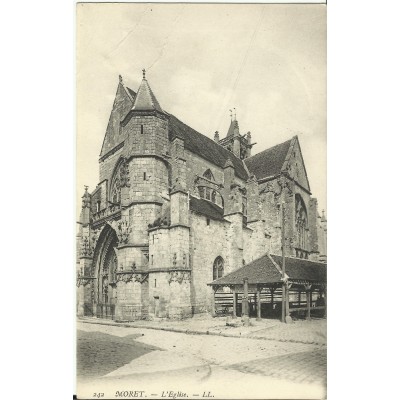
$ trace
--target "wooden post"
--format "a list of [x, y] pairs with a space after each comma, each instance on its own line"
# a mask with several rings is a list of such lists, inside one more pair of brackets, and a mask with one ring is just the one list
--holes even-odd
[[259, 286], [257, 286], [257, 320], [261, 320], [261, 291]]
[[242, 320], [244, 321], [244, 325], [247, 326], [249, 325], [249, 313], [248, 294], [248, 278], [244, 278], [243, 283], [244, 289], [242, 299]]
[[214, 317], [215, 317], [216, 313], [215, 300], [215, 294], [218, 289], [218, 286], [212, 286], [212, 291], [211, 308], [211, 316]]
[[307, 315], [306, 319], [309, 320], [311, 320], [311, 291], [308, 291], [306, 292], [307, 296]]
[[305, 285], [306, 294], [307, 298], [307, 313], [306, 318], [307, 320], [311, 320], [311, 295], [312, 297], [311, 285]]
[[282, 298], [281, 302], [282, 306], [281, 305], [282, 309], [281, 321], [284, 323], [285, 322], [286, 312], [285, 314], [286, 298], [286, 286], [284, 282], [282, 284]]
[[237, 317], [237, 311], [236, 313], [237, 305], [237, 297], [236, 288], [234, 285], [232, 290], [233, 296], [233, 318], [236, 319]]
[[288, 284], [286, 290], [286, 317], [290, 316], [290, 296], [289, 298], [290, 292], [291, 284]]

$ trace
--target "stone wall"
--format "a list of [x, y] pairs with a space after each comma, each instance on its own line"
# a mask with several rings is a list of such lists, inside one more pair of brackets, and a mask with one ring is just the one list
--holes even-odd
[[99, 182], [106, 180], [110, 182], [115, 170], [115, 168], [122, 154], [123, 149], [121, 147], [120, 149], [113, 153], [103, 160], [99, 162]]
[[129, 196], [130, 201], [154, 201], [161, 202], [161, 194], [167, 195], [169, 186], [168, 169], [165, 163], [160, 159], [152, 157], [135, 157], [130, 160], [129, 165], [129, 175], [130, 179]]
[[224, 268], [225, 274], [232, 270], [231, 259], [231, 255], [229, 251], [227, 243], [229, 239], [228, 226], [231, 224], [213, 220], [209, 220], [211, 224], [207, 225], [207, 217], [190, 212], [190, 249], [192, 269], [191, 298], [194, 313], [207, 312], [211, 312], [211, 289], [207, 284], [213, 281], [213, 265], [216, 258], [220, 255], [224, 260]]
[[[168, 122], [163, 118], [150, 115], [133, 115], [124, 127], [122, 127], [123, 133], [127, 138], [125, 142], [123, 154], [127, 159], [132, 155], [161, 155], [166, 154], [169, 148], [168, 135]], [[143, 127], [143, 134], [142, 131], [142, 125]]]

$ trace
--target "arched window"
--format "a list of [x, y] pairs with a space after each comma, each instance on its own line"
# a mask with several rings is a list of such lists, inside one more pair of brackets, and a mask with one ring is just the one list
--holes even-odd
[[308, 225], [308, 220], [306, 208], [303, 200], [300, 195], [296, 194], [295, 199], [296, 214], [295, 215], [295, 221], [297, 236], [297, 241], [299, 249], [307, 250], [308, 246], [308, 239], [307, 235]]
[[115, 170], [111, 185], [110, 192], [110, 201], [115, 204], [119, 204], [121, 200], [121, 169], [123, 166], [123, 164], [120, 164], [116, 170]]
[[211, 181], [215, 181], [214, 177], [210, 169], [208, 169], [204, 172], [203, 177]]
[[218, 256], [215, 260], [213, 266], [213, 280], [220, 278], [224, 275], [224, 262], [222, 257]]

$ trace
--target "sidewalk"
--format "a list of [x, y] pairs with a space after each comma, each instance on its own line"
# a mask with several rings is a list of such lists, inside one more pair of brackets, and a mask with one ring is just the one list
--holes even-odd
[[[200, 315], [184, 320], [164, 320], [152, 321], [140, 320], [132, 322], [119, 322], [88, 317], [84, 317], [78, 318], [79, 321], [89, 323], [118, 326], [161, 330], [191, 334], [202, 334], [223, 336], [230, 337], [242, 337], [256, 339], [320, 345], [326, 346], [326, 319], [317, 319], [309, 321], [298, 320], [290, 324], [284, 324], [277, 320], [269, 319], [264, 319], [257, 321], [251, 318], [249, 327], [241, 326], [227, 326], [227, 317], [219, 317], [213, 318], [208, 315]], [[240, 324], [240, 316], [236, 320], [228, 319], [230, 322], [235, 321]]]

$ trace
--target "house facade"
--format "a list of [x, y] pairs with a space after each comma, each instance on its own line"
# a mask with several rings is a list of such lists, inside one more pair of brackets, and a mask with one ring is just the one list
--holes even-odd
[[[319, 214], [317, 200], [312, 197], [298, 137], [291, 138], [282, 143], [253, 155], [251, 132], [241, 133], [236, 116], [232, 116], [226, 134], [215, 133], [214, 140], [196, 131], [162, 108], [143, 73], [143, 79], [136, 93], [127, 87], [120, 78], [99, 159], [99, 184], [89, 193], [87, 186], [83, 195], [77, 242], [77, 313], [126, 320], [162, 318], [185, 318], [197, 313], [211, 312], [214, 292], [208, 284], [266, 254], [281, 254], [283, 241], [286, 256], [326, 263], [326, 217]], [[282, 241], [282, 223], [285, 233]]]

